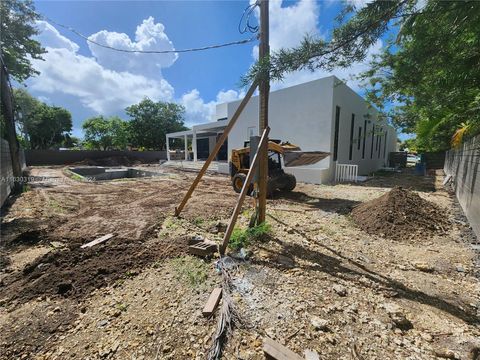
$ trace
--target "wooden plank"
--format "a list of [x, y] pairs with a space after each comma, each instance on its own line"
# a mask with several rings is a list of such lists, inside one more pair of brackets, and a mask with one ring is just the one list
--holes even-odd
[[211, 162], [217, 155], [221, 147], [227, 138], [230, 131], [233, 127], [251, 97], [255, 91], [257, 87], [258, 81], [254, 80], [253, 84], [251, 86], [237, 109], [221, 135], [214, 148], [205, 162], [202, 168], [188, 190], [178, 207], [175, 208], [175, 216], [179, 216], [185, 205], [208, 168]]
[[257, 165], [259, 160], [259, 151], [262, 147], [268, 140], [268, 134], [270, 129], [268, 126], [264, 131], [260, 140], [257, 151], [251, 163], [246, 179], [244, 183], [235, 208], [230, 220], [224, 236], [222, 244], [220, 247], [220, 254], [224, 255], [227, 246], [239, 213], [240, 211], [248, 189], [253, 178], [255, 171]]
[[204, 307], [202, 312], [204, 316], [208, 316], [212, 315], [218, 305], [222, 295], [222, 288], [214, 288], [207, 301]]
[[114, 236], [113, 234], [107, 234], [103, 236], [85, 244], [80, 247], [82, 248], [86, 248], [91, 247], [95, 245], [99, 244], [108, 240]]
[[284, 346], [265, 336], [263, 346], [263, 350], [266, 355], [276, 360], [299, 360], [304, 359]]

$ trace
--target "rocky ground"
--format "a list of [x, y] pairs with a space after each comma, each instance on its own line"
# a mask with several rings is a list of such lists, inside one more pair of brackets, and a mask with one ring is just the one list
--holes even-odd
[[[268, 222], [273, 230], [265, 240], [251, 244], [249, 260], [241, 261], [234, 275], [234, 302], [243, 320], [228, 338], [224, 354], [225, 359], [262, 359], [262, 337], [269, 336], [301, 355], [308, 349], [318, 352], [321, 359], [476, 359], [480, 343], [480, 289], [478, 259], [470, 246], [474, 238], [452, 195], [441, 187], [442, 176], [418, 177], [408, 174], [378, 176], [363, 184], [321, 186], [301, 184], [290, 194], [280, 194], [268, 202]], [[164, 177], [93, 183], [85, 183], [66, 178], [61, 168], [36, 168], [31, 171], [39, 179], [3, 213], [0, 284], [0, 359], [204, 359], [210, 348], [218, 314], [209, 319], [203, 317], [201, 311], [212, 289], [220, 284], [220, 277], [215, 268], [215, 259], [206, 260], [186, 255], [186, 238], [197, 235], [219, 242], [236, 198], [226, 177], [210, 175], [189, 203], [181, 219], [172, 217], [173, 210], [192, 179], [192, 173], [165, 171]], [[444, 234], [431, 234], [393, 240], [364, 232], [351, 220], [350, 211], [354, 206], [383, 195], [397, 184], [410, 188], [445, 211], [450, 225]], [[80, 245], [107, 233], [114, 233], [116, 237], [89, 250], [80, 249]], [[250, 212], [248, 199], [238, 225], [246, 226]]]

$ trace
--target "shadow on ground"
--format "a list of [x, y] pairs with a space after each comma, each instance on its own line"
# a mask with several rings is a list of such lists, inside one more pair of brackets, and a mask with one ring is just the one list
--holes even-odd
[[286, 192], [282, 193], [278, 198], [286, 200], [291, 203], [294, 203], [302, 205], [302, 207], [308, 207], [314, 209], [318, 209], [327, 212], [333, 212], [341, 214], [347, 214], [357, 205], [361, 202], [352, 200], [339, 198], [325, 198], [313, 197], [303, 192], [293, 191], [291, 192]]
[[[475, 309], [466, 304], [453, 304], [438, 297], [427, 294], [421, 291], [412, 289], [400, 282], [375, 272], [356, 261], [345, 256], [333, 249], [308, 236], [303, 232], [294, 228], [294, 232], [302, 237], [309, 242], [322, 247], [336, 256], [331, 256], [318, 251], [306, 248], [298, 244], [288, 244], [276, 239], [272, 240], [276, 242], [283, 248], [282, 255], [290, 257], [293, 259], [299, 258], [314, 264], [302, 267], [310, 270], [323, 272], [350, 282], [354, 282], [357, 286], [368, 287], [378, 291], [386, 292], [394, 296], [431, 306], [448, 313], [470, 324], [478, 325], [480, 320], [475, 314]], [[254, 263], [266, 266], [273, 266], [279, 268], [286, 268], [282, 264], [278, 264], [269, 261], [253, 260]], [[267, 215], [284, 226], [289, 226], [286, 223], [271, 215]], [[370, 280], [370, 285], [359, 279], [363, 277]]]

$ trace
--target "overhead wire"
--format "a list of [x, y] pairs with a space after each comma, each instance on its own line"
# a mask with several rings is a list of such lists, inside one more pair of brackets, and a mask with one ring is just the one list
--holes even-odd
[[[257, 2], [253, 3], [246, 7], [241, 17], [238, 25], [238, 29], [241, 34], [243, 34], [247, 32], [253, 33], [257, 33], [259, 29], [258, 25], [251, 25], [250, 23], [250, 19], [255, 10], [259, 5], [259, 1], [255, 1]], [[244, 25], [242, 29], [242, 24], [246, 24]]]
[[252, 42], [258, 39], [257, 34], [247, 39], [218, 44], [211, 45], [200, 47], [191, 48], [176, 50], [141, 50], [123, 49], [103, 44], [91, 39], [70, 26], [61, 24], [45, 16], [42, 16], [45, 20], [65, 29], [68, 30], [76, 35], [93, 44], [104, 48], [119, 52], [129, 53], [152, 54], [184, 53], [191, 52], [201, 51], [220, 48], [230, 46], [236, 45], [240, 45]]

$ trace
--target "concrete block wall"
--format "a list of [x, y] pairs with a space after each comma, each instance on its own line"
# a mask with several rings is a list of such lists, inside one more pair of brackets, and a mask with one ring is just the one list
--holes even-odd
[[448, 151], [446, 155], [444, 170], [447, 175], [451, 175], [453, 180], [453, 184], [457, 198], [477, 237], [480, 242], [480, 134], [474, 138], [467, 140], [461, 148]]
[[0, 151], [0, 171], [1, 175], [0, 190], [0, 203], [2, 206], [12, 189], [13, 183], [13, 170], [11, 160], [9, 147], [9, 143], [4, 139], [0, 139], [1, 140]]
[[[13, 170], [10, 153], [9, 144], [7, 140], [1, 139], [0, 148], [0, 206], [2, 206], [9, 195], [13, 187]], [[26, 167], [24, 150], [20, 149], [19, 158], [20, 156], [20, 163], [23, 171]]]
[[28, 166], [47, 165], [67, 165], [82, 161], [87, 159], [94, 160], [110, 157], [121, 157], [123, 156], [143, 162], [148, 163], [158, 162], [160, 160], [166, 160], [166, 151], [111, 151], [89, 150], [66, 150], [62, 151], [58, 150], [26, 150], [25, 153], [26, 163]]

